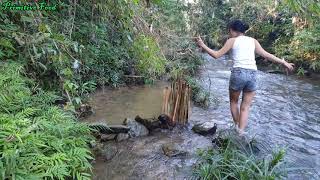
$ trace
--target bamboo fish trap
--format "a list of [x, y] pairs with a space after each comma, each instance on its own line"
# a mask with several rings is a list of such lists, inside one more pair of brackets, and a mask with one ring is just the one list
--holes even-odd
[[162, 113], [168, 115], [171, 119], [171, 123], [174, 125], [178, 123], [184, 125], [189, 122], [188, 121], [189, 118], [191, 114], [191, 101], [190, 103], [191, 95], [191, 89], [189, 85], [183, 80], [182, 81], [180, 78], [175, 81], [171, 83], [171, 87], [165, 87], [163, 91], [163, 98]]

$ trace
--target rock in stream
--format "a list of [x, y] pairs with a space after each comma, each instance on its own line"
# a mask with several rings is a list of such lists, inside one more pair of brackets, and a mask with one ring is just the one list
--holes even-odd
[[134, 120], [129, 118], [127, 118], [124, 122], [125, 125], [130, 129], [128, 133], [130, 137], [134, 137], [145, 136], [149, 134], [149, 131], [145, 126]]
[[211, 135], [216, 133], [217, 128], [217, 124], [213, 122], [206, 122], [198, 124], [197, 124], [193, 126], [192, 130], [196, 133], [200, 134], [201, 135]]
[[187, 154], [187, 152], [183, 150], [182, 149], [181, 147], [176, 144], [172, 143], [166, 143], [168, 144], [163, 144], [162, 147], [163, 152], [166, 156], [171, 157], [182, 156], [186, 156]]
[[116, 138], [116, 141], [119, 142], [129, 139], [129, 134], [127, 133], [119, 133]]
[[141, 116], [136, 116], [135, 118], [135, 122], [136, 121], [143, 125], [150, 131], [151, 131], [157, 128], [160, 128], [161, 122], [158, 120], [154, 118], [150, 118], [146, 119], [139, 117]]
[[92, 150], [93, 154], [97, 157], [99, 157], [105, 161], [109, 161], [113, 158], [115, 157], [118, 152], [118, 150], [116, 146], [102, 143], [96, 143], [95, 147], [92, 148]]
[[100, 138], [101, 142], [107, 142], [105, 141], [115, 140], [115, 139], [117, 136], [117, 134], [101, 134]]

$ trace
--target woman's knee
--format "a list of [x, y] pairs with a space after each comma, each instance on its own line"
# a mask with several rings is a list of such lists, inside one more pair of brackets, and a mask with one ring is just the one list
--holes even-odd
[[230, 98], [230, 104], [238, 104], [239, 98]]
[[244, 112], [249, 111], [250, 105], [246, 104], [241, 104], [240, 109], [241, 112]]

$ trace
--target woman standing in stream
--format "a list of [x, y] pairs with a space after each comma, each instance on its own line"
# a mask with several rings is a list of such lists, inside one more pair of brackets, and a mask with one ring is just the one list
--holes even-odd
[[[257, 88], [257, 67], [255, 57], [255, 53], [273, 62], [281, 64], [288, 70], [291, 71], [294, 69], [294, 63], [289, 63], [271, 54], [264, 50], [256, 39], [246, 36], [245, 33], [249, 28], [248, 25], [239, 20], [235, 20], [230, 23], [228, 27], [229, 33], [231, 38], [229, 38], [221, 49], [217, 51], [213, 50], [206, 46], [200, 37], [197, 38], [197, 44], [211, 56], [216, 59], [222, 56], [231, 50], [231, 58], [233, 61], [233, 67], [231, 73], [229, 86], [230, 106], [231, 113], [239, 135], [243, 135], [246, 127], [249, 114], [249, 110]], [[242, 100], [239, 109], [238, 105], [239, 97], [242, 91], [243, 95]]]

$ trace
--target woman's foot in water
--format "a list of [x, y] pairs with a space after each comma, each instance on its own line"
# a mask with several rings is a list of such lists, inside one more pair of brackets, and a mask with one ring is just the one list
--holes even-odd
[[241, 129], [237, 126], [236, 125], [236, 130], [239, 136], [244, 136], [248, 133], [246, 132], [242, 129]]

